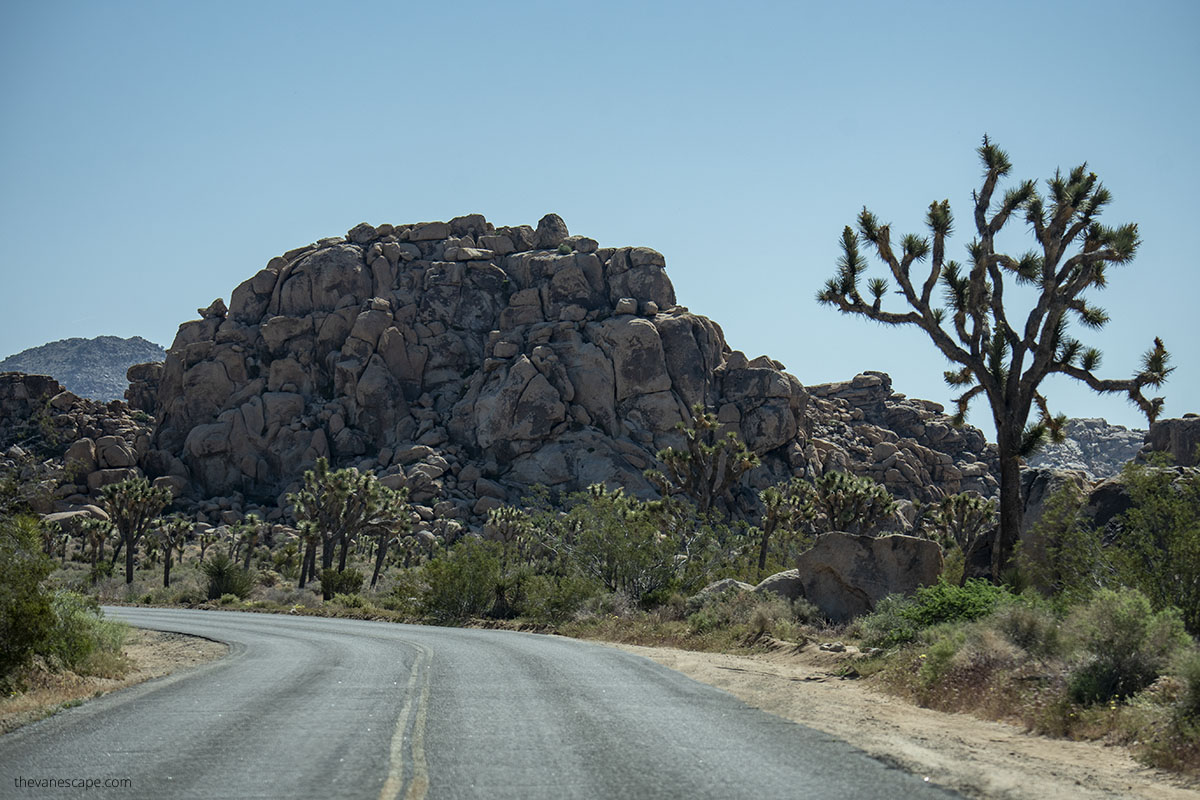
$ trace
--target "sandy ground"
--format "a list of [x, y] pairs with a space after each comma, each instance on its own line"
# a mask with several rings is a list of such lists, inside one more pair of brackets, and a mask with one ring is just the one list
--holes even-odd
[[35, 673], [32, 677], [32, 685], [27, 692], [15, 697], [0, 699], [0, 734], [4, 733], [53, 713], [65, 704], [73, 704], [221, 657], [228, 651], [227, 645], [195, 637], [133, 628], [128, 634], [123, 652], [133, 666], [119, 679], [77, 676], [71, 673]]
[[1138, 764], [1124, 748], [1036, 736], [1012, 725], [924, 709], [872, 690], [857, 681], [838, 678], [835, 671], [845, 655], [821, 651], [813, 644], [799, 651], [790, 646], [762, 655], [740, 656], [625, 645], [615, 645], [733, 694], [750, 705], [841, 738], [875, 756], [970, 797], [1041, 800], [1049, 798], [1151, 798], [1155, 800], [1200, 799], [1200, 784]]

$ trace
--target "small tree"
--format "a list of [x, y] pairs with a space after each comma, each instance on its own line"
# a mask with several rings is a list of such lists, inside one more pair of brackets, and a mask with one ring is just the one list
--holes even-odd
[[766, 568], [769, 548], [772, 538], [780, 531], [793, 531], [803, 522], [812, 516], [813, 510], [810, 502], [813, 492], [811, 485], [799, 478], [793, 478], [785, 483], [763, 489], [759, 494], [759, 498], [763, 505], [763, 511], [759, 536], [758, 570], [760, 579]]
[[844, 472], [836, 471], [824, 474], [815, 480], [808, 504], [810, 510], [808, 516], [809, 524], [814, 530], [839, 531], [856, 534], [871, 534], [892, 517], [896, 509], [896, 502], [886, 488], [867, 477], [855, 476]]
[[173, 564], [173, 555], [177, 552], [181, 554], [187, 537], [191, 531], [193, 524], [191, 520], [179, 514], [175, 514], [162, 521], [157, 531], [158, 536], [161, 542], [164, 558], [163, 585], [165, 589], [170, 587], [170, 571]]
[[302, 532], [312, 536], [312, 542], [320, 541], [322, 570], [332, 569], [336, 550], [339, 557], [337, 572], [344, 572], [350, 546], [362, 533], [383, 528], [394, 529], [403, 525], [407, 519], [408, 509], [405, 495], [384, 486], [371, 474], [352, 468], [331, 470], [326, 459], [320, 458], [313, 469], [305, 472], [303, 489], [286, 497], [294, 508], [294, 514]]
[[[1130, 380], [1104, 380], [1095, 375], [1102, 355], [1068, 334], [1071, 320], [1096, 330], [1108, 322], [1108, 315], [1084, 296], [1088, 290], [1105, 288], [1108, 266], [1128, 264], [1140, 245], [1136, 224], [1107, 227], [1096, 220], [1112, 196], [1084, 163], [1065, 175], [1058, 171], [1047, 183], [1049, 196], [1043, 199], [1032, 180], [1009, 189], [996, 204], [993, 199], [1000, 180], [1012, 170], [1008, 156], [985, 136], [978, 152], [984, 168], [983, 185], [972, 195], [975, 237], [968, 247], [968, 265], [946, 259], [946, 241], [953, 231], [953, 219], [948, 199], [931, 203], [926, 219], [933, 240], [913, 234], [902, 237], [899, 252], [893, 247], [890, 228], [864, 207], [857, 220], [857, 230], [845, 227], [837, 273], [816, 296], [821, 303], [892, 326], [910, 325], [921, 329], [956, 368], [945, 373], [947, 384], [964, 390], [956, 400], [958, 423], [964, 421], [970, 400], [982, 395], [988, 399], [996, 429], [1000, 471], [1000, 523], [992, 551], [992, 577], [996, 581], [1009, 559], [1021, 525], [1020, 460], [1035, 451], [1048, 434], [1059, 439], [1065, 417], [1052, 415], [1039, 387], [1047, 376], [1058, 373], [1079, 380], [1099, 393], [1124, 393], [1153, 422], [1162, 409], [1162, 398], [1145, 398], [1142, 388], [1160, 386], [1171, 370], [1163, 343], [1157, 339]], [[889, 271], [909, 310], [901, 312], [883, 310], [883, 299], [891, 290], [887, 279], [870, 278], [864, 299], [861, 282], [868, 265], [859, 252], [860, 237], [868, 242]], [[1017, 257], [996, 250], [996, 238], [1016, 213], [1031, 226], [1037, 248]], [[1035, 301], [1022, 322], [1005, 292], [1013, 283], [1032, 287]], [[918, 285], [910, 274], [914, 265], [931, 257], [930, 273]], [[937, 308], [933, 294], [941, 285], [946, 305]], [[1037, 423], [1028, 424], [1035, 406], [1040, 416]]]
[[758, 465], [759, 459], [732, 431], [720, 436], [720, 425], [716, 416], [699, 404], [692, 407], [693, 423], [689, 428], [682, 422], [675, 425], [685, 438], [685, 449], [667, 448], [656, 454], [667, 471], [650, 470], [645, 474], [660, 490], [665, 497], [681, 494], [695, 502], [701, 513], [706, 514], [719, 500], [729, 500], [731, 491], [744, 473]]
[[101, 491], [101, 501], [119, 535], [125, 552], [126, 574], [126, 584], [132, 584], [136, 547], [157, 516], [171, 501], [171, 491], [165, 487], [154, 487], [143, 477], [136, 477], [103, 487]]
[[958, 585], [964, 585], [968, 575], [968, 567], [974, 557], [995, 527], [997, 504], [995, 500], [985, 499], [976, 493], [966, 492], [944, 497], [930, 512], [930, 524], [944, 537], [943, 546], [956, 545], [962, 553], [964, 570]]

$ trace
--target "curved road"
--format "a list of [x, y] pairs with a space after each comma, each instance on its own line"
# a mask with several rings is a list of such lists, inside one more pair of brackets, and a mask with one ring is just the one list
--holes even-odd
[[[644, 798], [906, 798], [955, 796], [819, 732], [754, 709], [725, 693], [623, 651], [573, 640], [527, 634], [217, 611], [111, 608], [107, 613], [137, 626], [206, 636], [232, 645], [230, 657], [92, 701], [0, 738], [0, 797], [175, 798]], [[44, 780], [97, 781], [95, 788], [46, 789]]]

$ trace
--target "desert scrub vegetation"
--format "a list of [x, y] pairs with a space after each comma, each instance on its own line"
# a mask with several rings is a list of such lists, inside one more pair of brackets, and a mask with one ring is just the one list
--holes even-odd
[[910, 598], [890, 597], [873, 613], [855, 622], [850, 632], [860, 635], [864, 644], [887, 648], [859, 669], [890, 690], [930, 708], [1016, 722], [1035, 732], [1076, 739], [1100, 739], [1129, 746], [1149, 764], [1200, 774], [1200, 751], [1195, 738], [1200, 729], [1200, 709], [1195, 702], [1200, 678], [1200, 650], [1185, 631], [1179, 612], [1172, 608], [1155, 611], [1146, 596], [1134, 588], [1101, 589], [1066, 609], [1030, 589], [1018, 595], [1007, 588], [978, 583], [969, 597], [947, 601], [945, 583]]
[[72, 592], [51, 590], [44, 582], [54, 566], [40, 549], [40, 522], [33, 516], [16, 515], [0, 519], [0, 621], [0, 691], [10, 693], [21, 690], [30, 669], [69, 670], [82, 675], [117, 676], [127, 667], [120, 653], [126, 629], [123, 624], [105, 620], [95, 600]]

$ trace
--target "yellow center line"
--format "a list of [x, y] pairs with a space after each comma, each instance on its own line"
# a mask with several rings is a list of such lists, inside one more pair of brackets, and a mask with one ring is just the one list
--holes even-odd
[[[425, 761], [423, 743], [429, 685], [429, 665], [432, 652], [424, 646], [413, 644], [416, 654], [408, 683], [405, 690], [405, 698], [391, 742], [388, 776], [381, 790], [380, 800], [397, 800], [404, 786], [405, 778], [405, 761], [404, 754], [406, 742], [405, 733], [414, 705], [418, 708], [413, 731], [412, 753], [413, 775], [408, 790], [404, 795], [405, 800], [422, 800], [428, 788], [427, 765]], [[416, 690], [419, 681], [421, 686], [419, 699]]]

